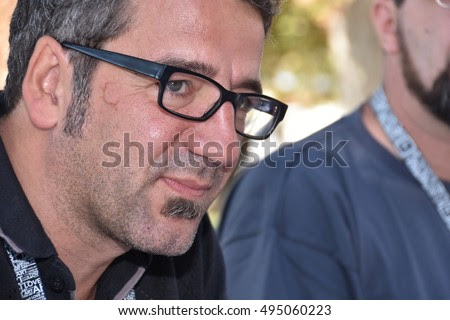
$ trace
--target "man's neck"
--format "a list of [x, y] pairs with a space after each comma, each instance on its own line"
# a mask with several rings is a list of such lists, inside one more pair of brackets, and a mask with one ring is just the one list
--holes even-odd
[[[93, 228], [87, 227], [80, 212], [80, 207], [71, 206], [64, 194], [64, 188], [55, 184], [47, 174], [44, 168], [46, 167], [44, 154], [46, 149], [45, 145], [39, 143], [39, 139], [33, 140], [33, 134], [22, 132], [20, 124], [9, 125], [5, 120], [0, 127], [0, 134], [12, 165], [23, 190], [36, 215], [39, 219], [45, 231], [55, 247], [60, 258], [70, 270], [74, 278], [76, 286], [76, 299], [83, 299], [94, 298], [97, 281], [114, 259], [129, 250], [124, 246], [114, 241]], [[21, 135], [29, 135], [27, 140]], [[87, 212], [85, 216], [92, 213]]]
[[[76, 299], [94, 299], [98, 280], [114, 259], [128, 249], [117, 247], [116, 250], [105, 250], [105, 248], [111, 248], [110, 244], [99, 239], [96, 241], [85, 237], [82, 232], [79, 233], [75, 230], [68, 230], [68, 228], [51, 225], [51, 228], [46, 228], [45, 225], [49, 225], [48, 219], [40, 219], [44, 226], [57, 251], [60, 258], [70, 270], [74, 278], [76, 286]], [[70, 226], [70, 223], [65, 226]]]
[[[385, 85], [385, 90], [392, 109], [405, 129], [414, 141], [433, 170], [438, 177], [446, 182], [450, 182], [450, 167], [448, 159], [450, 159], [450, 127], [430, 113], [425, 106], [421, 105], [415, 97], [404, 87], [399, 89], [398, 86]], [[363, 111], [363, 122], [373, 137], [391, 153], [398, 157], [398, 153], [392, 143], [384, 132], [370, 107], [366, 105]]]
[[[87, 226], [87, 222], [80, 213], [79, 208], [74, 208], [67, 205], [57, 205], [54, 199], [48, 201], [54, 204], [47, 210], [34, 209], [48, 236], [54, 245], [59, 257], [69, 269], [73, 276], [76, 286], [76, 291], [75, 295], [76, 299], [94, 299], [98, 280], [112, 262], [119, 256], [126, 252], [129, 248], [114, 241], [104, 235], [99, 231]], [[56, 194], [55, 189], [52, 194]]]

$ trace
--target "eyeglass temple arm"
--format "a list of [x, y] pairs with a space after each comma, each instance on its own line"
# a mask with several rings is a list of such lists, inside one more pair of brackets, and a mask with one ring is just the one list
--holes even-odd
[[98, 49], [82, 46], [77, 45], [70, 43], [64, 42], [60, 44], [64, 47], [71, 49], [89, 56], [121, 67], [156, 79], [159, 80], [163, 72], [164, 72], [165, 66], [161, 64], [155, 63], [142, 59], [126, 55], [105, 50]]

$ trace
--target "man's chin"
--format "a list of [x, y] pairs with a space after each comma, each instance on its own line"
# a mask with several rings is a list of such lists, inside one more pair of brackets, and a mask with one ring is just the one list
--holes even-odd
[[134, 246], [133, 248], [139, 251], [145, 252], [149, 254], [165, 256], [179, 256], [185, 254], [192, 246], [195, 239], [196, 233], [192, 233], [192, 234], [188, 236], [184, 234], [182, 238], [176, 237], [175, 239], [171, 239], [171, 241], [166, 241], [156, 246], [154, 244], [146, 245], [142, 245]]
[[139, 251], [145, 252], [150, 254], [166, 256], [178, 256], [187, 252], [194, 242], [201, 219], [203, 215], [202, 215], [192, 219], [185, 219], [178, 217], [174, 217], [162, 216], [160, 221], [156, 225], [154, 230], [147, 232], [134, 233], [131, 238], [127, 242], [129, 247]]

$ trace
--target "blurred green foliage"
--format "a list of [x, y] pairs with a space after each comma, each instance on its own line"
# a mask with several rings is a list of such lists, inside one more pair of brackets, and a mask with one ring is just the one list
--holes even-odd
[[282, 13], [275, 21], [265, 49], [262, 70], [262, 79], [266, 89], [281, 99], [287, 101], [295, 101], [307, 105], [334, 99], [336, 95], [337, 81], [329, 51], [328, 40], [329, 33], [334, 17], [342, 11], [346, 4], [353, 0], [289, 0], [284, 3]]

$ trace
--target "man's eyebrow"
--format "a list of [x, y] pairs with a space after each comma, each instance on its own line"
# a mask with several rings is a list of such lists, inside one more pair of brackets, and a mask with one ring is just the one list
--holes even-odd
[[[213, 78], [219, 73], [218, 69], [211, 65], [203, 62], [197, 61], [188, 60], [180, 58], [170, 57], [166, 57], [157, 61], [160, 63], [165, 64], [184, 69], [199, 73], [211, 78]], [[255, 93], [262, 94], [262, 85], [259, 80], [251, 79], [246, 79], [232, 85], [231, 90], [240, 89], [248, 90]]]
[[231, 90], [242, 89], [249, 90], [252, 92], [259, 93], [257, 94], [262, 94], [263, 90], [262, 91], [262, 86], [261, 81], [253, 79], [247, 79], [234, 84], [233, 83]]
[[202, 74], [208, 77], [213, 78], [218, 74], [218, 70], [209, 64], [197, 61], [193, 61], [177, 58], [171, 57], [167, 57], [157, 61], [158, 62], [176, 67], [188, 70]]

